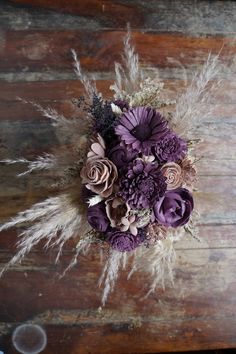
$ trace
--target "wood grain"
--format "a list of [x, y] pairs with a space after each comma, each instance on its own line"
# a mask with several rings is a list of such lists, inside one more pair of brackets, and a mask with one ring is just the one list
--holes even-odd
[[[184, 91], [184, 78], [189, 83], [196, 69], [200, 68], [210, 51], [215, 55], [221, 50], [222, 69], [220, 76], [222, 80], [221, 85], [209, 107], [214, 107], [213, 114], [206, 120], [200, 122], [195, 135], [203, 140], [198, 146], [198, 155], [204, 157], [198, 163], [199, 178], [196, 204], [202, 214], [199, 224], [201, 243], [189, 238], [178, 242], [175, 287], [167, 285], [166, 290], [161, 289], [144, 300], [148, 285], [148, 278], [145, 270], [137, 274], [127, 283], [127, 272], [121, 274], [116, 288], [105, 308], [99, 310], [101, 291], [97, 286], [101, 268], [100, 259], [96, 249], [88, 256], [82, 256], [77, 266], [62, 279], [58, 279], [74, 253], [74, 243], [70, 242], [66, 247], [59, 263], [54, 265], [55, 251], [44, 252], [41, 244], [19, 265], [14, 266], [1, 280], [0, 293], [0, 349], [7, 353], [15, 353], [11, 343], [12, 330], [20, 323], [29, 322], [40, 324], [45, 328], [48, 337], [47, 354], [148, 353], [198, 350], [236, 347], [236, 297], [236, 240], [235, 236], [236, 214], [236, 137], [234, 133], [236, 126], [236, 71], [235, 60], [236, 2], [184, 1], [100, 0], [77, 1], [19, 0], [6, 1], [0, 0], [0, 159], [24, 156], [30, 159], [57, 148], [58, 140], [49, 122], [30, 106], [19, 101], [18, 97], [36, 101], [45, 106], [52, 106], [70, 118], [77, 114], [70, 100], [84, 93], [73, 72], [70, 48], [77, 49], [84, 71], [98, 79], [97, 85], [106, 97], [110, 97], [109, 87], [114, 78], [113, 70], [114, 62], [121, 60], [122, 40], [128, 20], [134, 29], [132, 39], [140, 56], [144, 70], [153, 76], [156, 68], [160, 68], [159, 75], [170, 95], [174, 97]], [[35, 174], [20, 179], [14, 176], [23, 170], [22, 166], [0, 166], [0, 222], [4, 221], [24, 209], [54, 193], [50, 186], [52, 181], [48, 174], [43, 178]], [[6, 263], [16, 251], [17, 229], [0, 234], [0, 266]]]
[[[232, 35], [236, 30], [236, 5], [233, 1], [215, 2], [202, 0], [198, 2], [183, 0], [168, 1], [164, 0], [153, 1], [131, 0], [104, 0], [106, 1], [96, 0], [79, 1], [73, 0], [69, 1], [45, 0], [12, 0], [11, 3], [3, 4], [2, 17], [0, 13], [1, 24], [2, 22], [5, 28], [21, 29], [30, 28], [44, 29], [45, 28], [108, 28], [125, 28], [128, 21], [132, 27], [148, 31], [180, 32], [188, 34], [191, 33], [195, 36], [199, 34], [214, 34], [218, 33]], [[17, 10], [17, 21], [12, 21], [16, 15]], [[30, 5], [30, 6], [17, 6], [17, 4]], [[37, 11], [39, 5], [41, 10]]]
[[[25, 69], [28, 71], [51, 71], [56, 70], [71, 71], [72, 60], [71, 55], [71, 48], [76, 50], [81, 61], [82, 67], [86, 70], [107, 71], [113, 70], [114, 66], [114, 61], [120, 60], [123, 46], [124, 31], [83, 31], [79, 30], [47, 31], [48, 30], [40, 31], [26, 30], [24, 31], [6, 31], [3, 35], [3, 43], [0, 53], [0, 71], [19, 71]], [[210, 37], [197, 37], [185, 36], [178, 34], [162, 34], [133, 32], [132, 37], [136, 48], [145, 65], [153, 65], [160, 68], [167, 67], [171, 68], [176, 67], [176, 63], [180, 63], [185, 66], [195, 67], [205, 61], [209, 53], [209, 47], [212, 54], [217, 54], [222, 50], [222, 57], [227, 65], [232, 58], [232, 56], [235, 52], [236, 45], [232, 39], [220, 36]]]

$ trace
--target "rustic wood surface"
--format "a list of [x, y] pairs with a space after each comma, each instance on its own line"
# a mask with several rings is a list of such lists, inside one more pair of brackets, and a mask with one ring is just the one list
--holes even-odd
[[[133, 29], [133, 40], [142, 60], [144, 69], [152, 73], [157, 66], [168, 90], [173, 96], [184, 89], [184, 79], [190, 80], [193, 73], [205, 60], [209, 52], [217, 53], [221, 50], [222, 66], [221, 87], [212, 103], [215, 114], [198, 126], [197, 137], [204, 138], [198, 147], [199, 155], [205, 157], [198, 164], [200, 179], [198, 186], [197, 205], [201, 213], [200, 230], [201, 243], [188, 239], [178, 244], [175, 288], [167, 287], [165, 291], [161, 289], [147, 299], [143, 299], [147, 289], [147, 276], [144, 272], [137, 274], [127, 283], [125, 271], [120, 277], [115, 290], [104, 309], [99, 311], [101, 291], [96, 285], [101, 269], [99, 257], [95, 248], [90, 256], [82, 257], [78, 265], [60, 281], [59, 276], [72, 255], [74, 245], [68, 245], [60, 263], [55, 266], [53, 250], [47, 253], [39, 246], [19, 265], [10, 270], [0, 281], [0, 349], [7, 353], [15, 353], [11, 343], [12, 330], [19, 324], [28, 322], [40, 324], [45, 328], [48, 338], [48, 344], [44, 354], [127, 353], [150, 353], [225, 348], [236, 348], [236, 137], [235, 133], [236, 123], [236, 1], [200, 1], [84, 0], [16, 0], [8, 1], [0, 0], [0, 159], [24, 156], [31, 159], [44, 151], [49, 152], [57, 146], [57, 139], [48, 121], [30, 106], [21, 103], [17, 97], [34, 100], [45, 106], [51, 105], [66, 115], [74, 115], [71, 99], [82, 94], [82, 88], [76, 79], [72, 69], [71, 48], [76, 49], [84, 69], [98, 80], [98, 86], [107, 96], [113, 77], [113, 63], [120, 60], [122, 44], [126, 23], [130, 22]], [[35, 175], [20, 179], [14, 176], [20, 170], [20, 166], [2, 166], [0, 170], [0, 221], [4, 222], [16, 213], [49, 195], [49, 179], [41, 179]], [[14, 254], [17, 231], [11, 230], [0, 235], [0, 262], [2, 266]]]

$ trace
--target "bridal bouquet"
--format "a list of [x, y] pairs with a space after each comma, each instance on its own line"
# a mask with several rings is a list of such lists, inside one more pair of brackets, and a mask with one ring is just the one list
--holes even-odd
[[60, 145], [52, 154], [46, 154], [31, 162], [23, 158], [1, 161], [8, 164], [17, 163], [28, 164], [28, 168], [21, 176], [39, 170], [43, 179], [43, 171], [50, 172], [56, 182], [52, 185], [57, 194], [20, 213], [10, 221], [0, 226], [0, 231], [13, 227], [26, 226], [20, 234], [17, 253], [4, 268], [1, 274], [12, 265], [22, 260], [35, 245], [44, 239], [46, 248], [54, 246], [57, 251], [56, 263], [59, 259], [64, 245], [70, 239], [75, 239], [75, 253], [70, 263], [65, 271], [76, 265], [79, 254], [86, 254], [91, 247], [97, 252], [106, 252], [105, 262], [100, 281], [100, 285], [104, 284], [102, 300], [103, 306], [112, 290], [120, 270], [126, 266], [130, 268], [129, 277], [137, 270], [150, 273], [151, 282], [148, 293], [153, 292], [159, 284], [164, 285], [165, 277], [173, 278], [172, 273], [175, 258], [174, 245], [186, 232], [195, 237], [197, 232], [194, 222], [194, 186], [197, 176], [195, 164], [197, 158], [194, 153], [194, 148], [197, 141], [194, 130], [199, 122], [211, 113], [207, 105], [212, 87], [211, 81], [218, 71], [217, 57], [209, 57], [201, 71], [194, 76], [191, 83], [182, 94], [170, 98], [158, 76], [153, 79], [145, 76], [140, 67], [138, 57], [130, 43], [129, 31], [124, 40], [124, 48], [123, 65], [115, 63], [115, 83], [110, 87], [114, 94], [112, 98], [106, 99], [97, 91], [95, 83], [83, 74], [76, 53], [72, 51], [75, 64], [75, 72], [85, 88], [85, 95], [73, 100], [77, 112], [75, 117], [65, 117], [51, 108], [43, 108], [36, 103], [31, 102], [43, 115], [49, 118], [56, 131]]

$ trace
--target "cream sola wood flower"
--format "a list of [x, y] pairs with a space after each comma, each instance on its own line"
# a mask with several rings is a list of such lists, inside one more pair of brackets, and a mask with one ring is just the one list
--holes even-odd
[[[56, 247], [58, 251], [56, 261], [58, 261], [66, 242], [73, 239], [76, 245], [74, 255], [64, 273], [76, 264], [80, 253], [86, 254], [95, 242], [95, 252], [100, 252], [105, 247], [109, 249], [100, 280], [103, 285], [102, 304], [106, 303], [109, 294], [113, 289], [119, 273], [129, 257], [131, 258], [129, 278], [135, 271], [147, 271], [151, 279], [149, 293], [154, 291], [159, 284], [163, 285], [168, 275], [171, 280], [175, 257], [174, 242], [182, 236], [189, 222], [194, 229], [191, 217], [194, 203], [191, 191], [196, 178], [196, 171], [186, 143], [194, 137], [195, 128], [199, 121], [210, 114], [209, 108], [206, 104], [211, 96], [210, 84], [218, 71], [218, 58], [209, 56], [201, 72], [195, 75], [191, 84], [175, 101], [163, 98], [164, 84], [156, 78], [146, 78], [139, 65], [139, 58], [130, 42], [130, 31], [124, 39], [124, 65], [115, 63], [115, 81], [111, 88], [115, 94], [108, 102], [97, 91], [95, 84], [82, 71], [76, 53], [72, 51], [75, 64], [75, 72], [85, 89], [85, 97], [76, 101], [76, 113], [74, 117], [66, 117], [51, 108], [44, 108], [32, 101], [33, 106], [49, 119], [58, 137], [59, 146], [55, 152], [38, 157], [33, 162], [23, 158], [12, 160], [8, 159], [1, 162], [7, 164], [21, 163], [29, 166], [24, 174], [40, 172], [42, 179], [44, 171], [49, 171], [56, 182], [58, 196], [51, 197], [34, 205], [26, 211], [21, 212], [11, 220], [0, 226], [0, 231], [13, 227], [25, 227], [21, 232], [18, 244], [18, 252], [2, 270], [1, 274], [11, 266], [20, 261], [42, 240], [46, 247]], [[164, 106], [166, 112], [171, 104], [168, 120], [159, 109]]]

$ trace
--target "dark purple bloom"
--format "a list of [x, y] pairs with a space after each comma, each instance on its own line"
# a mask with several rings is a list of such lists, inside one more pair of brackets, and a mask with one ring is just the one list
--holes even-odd
[[127, 109], [128, 111], [129, 107], [128, 102], [127, 102], [123, 100], [117, 99], [119, 100], [115, 100], [114, 103], [115, 105], [119, 107], [122, 111], [125, 109]]
[[105, 202], [101, 202], [97, 204], [88, 208], [87, 218], [90, 225], [96, 230], [100, 232], [104, 232], [107, 231], [108, 227], [110, 224], [110, 222], [106, 214], [105, 206]]
[[137, 235], [138, 236], [135, 236], [128, 232], [124, 232], [117, 230], [113, 230], [107, 234], [107, 240], [111, 247], [116, 250], [122, 252], [128, 252], [133, 250], [139, 246], [143, 243], [146, 237], [146, 234], [144, 230], [140, 230]]
[[185, 225], [189, 219], [194, 206], [194, 204], [192, 196], [187, 189], [182, 188], [178, 188], [178, 189], [166, 192], [164, 196], [160, 200], [155, 203], [154, 208], [154, 212], [156, 219], [161, 225], [174, 227], [174, 228]]
[[137, 107], [124, 113], [121, 117], [115, 129], [116, 134], [120, 137], [121, 141], [126, 145], [129, 150], [134, 150], [138, 152], [141, 152], [147, 155], [150, 153], [151, 147], [156, 145], [157, 142], [165, 136], [168, 131], [167, 122], [160, 114], [151, 108], [147, 107]]
[[137, 156], [137, 152], [133, 151], [126, 151], [128, 150], [124, 147], [126, 146], [121, 146], [119, 143], [113, 147], [108, 151], [107, 155], [110, 160], [119, 168], [123, 168]]
[[157, 158], [160, 162], [175, 162], [180, 159], [183, 159], [187, 152], [187, 145], [186, 141], [179, 137], [174, 133], [170, 132], [160, 141], [157, 144], [155, 148], [155, 154]]
[[121, 177], [120, 184], [120, 190], [119, 195], [124, 198], [131, 208], [140, 209], [151, 208], [158, 199], [163, 196], [166, 190], [166, 179], [155, 163], [146, 163], [141, 159], [137, 159], [129, 164], [128, 169], [125, 175]]

